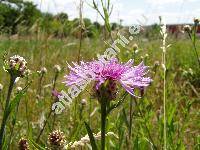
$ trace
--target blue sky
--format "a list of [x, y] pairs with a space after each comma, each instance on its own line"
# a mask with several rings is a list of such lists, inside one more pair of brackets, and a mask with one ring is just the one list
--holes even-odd
[[[158, 22], [158, 16], [164, 16], [166, 23], [170, 24], [177, 23], [191, 23], [194, 17], [200, 18], [200, 0], [110, 0], [114, 7], [113, 12], [111, 16], [111, 22], [119, 22], [119, 18], [123, 20], [123, 24], [127, 25], [136, 24], [139, 20], [144, 22], [144, 15], [147, 20], [146, 24], [150, 24]], [[47, 12], [51, 12], [55, 14], [59, 12], [66, 12], [71, 20], [79, 15], [78, 8], [79, 0], [28, 0], [34, 2], [42, 11]], [[102, 19], [100, 17], [88, 4], [92, 4], [92, 0], [84, 0], [83, 16], [89, 18], [94, 21], [102, 22]]]

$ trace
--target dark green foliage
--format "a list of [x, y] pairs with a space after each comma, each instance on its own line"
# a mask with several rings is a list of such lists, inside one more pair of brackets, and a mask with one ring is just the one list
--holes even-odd
[[[80, 23], [79, 19], [77, 18], [71, 21], [68, 18], [68, 14], [63, 12], [54, 15], [50, 13], [44, 13], [37, 9], [37, 5], [33, 4], [33, 2], [29, 2], [21, 0], [8, 0], [6, 1], [1, 1], [0, 4], [0, 29], [1, 33], [8, 34], [12, 34], [10, 35], [17, 34], [24, 35], [32, 33], [37, 33], [42, 32], [47, 34], [48, 35], [52, 35], [56, 37], [62, 38], [70, 35], [71, 34], [75, 36], [75, 37], [79, 37], [80, 33], [79, 25]], [[101, 25], [97, 22], [93, 24], [90, 19], [84, 17], [83, 22], [83, 27], [82, 31], [83, 37], [97, 37], [99, 34], [101, 29]]]
[[41, 13], [32, 2], [25, 2], [21, 0], [10, 0], [8, 1], [1, 1], [0, 4], [0, 27], [1, 32], [6, 33], [12, 34], [16, 34], [18, 31], [18, 27], [20, 26], [31, 27], [35, 22], [37, 18], [41, 16]]

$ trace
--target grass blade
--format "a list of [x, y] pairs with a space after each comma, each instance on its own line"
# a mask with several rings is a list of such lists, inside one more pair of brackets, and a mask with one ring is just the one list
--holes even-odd
[[84, 123], [88, 133], [89, 139], [90, 137], [90, 142], [93, 150], [97, 150], [97, 147], [94, 136], [93, 135], [92, 131], [89, 126], [85, 121]]

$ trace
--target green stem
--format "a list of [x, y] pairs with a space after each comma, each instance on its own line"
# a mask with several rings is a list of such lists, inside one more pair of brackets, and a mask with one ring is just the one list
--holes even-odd
[[106, 126], [106, 102], [107, 101], [103, 100], [101, 102], [101, 150], [105, 150], [105, 140]]
[[[36, 142], [39, 142], [41, 135], [42, 135], [45, 128], [51, 116], [52, 112], [51, 108], [50, 106], [50, 110], [47, 116], [47, 118], [44, 122], [44, 124], [42, 128], [39, 133], [38, 138], [37, 136]], [[57, 78], [58, 78], [58, 72], [56, 72], [53, 82], [53, 86], [52, 90], [55, 90]], [[55, 113], [53, 117], [52, 130], [54, 129], [54, 128], [56, 116]], [[53, 103], [52, 101], [51, 107], [55, 101], [56, 103], [56, 99]]]
[[195, 56], [196, 55], [199, 66], [200, 66], [200, 59], [197, 51], [196, 42], [196, 27], [195, 27], [193, 35], [193, 39], [192, 37], [189, 31], [188, 33], [189, 37], [192, 42], [192, 45], [195, 52]]
[[[57, 79], [59, 74], [60, 73], [56, 72], [53, 82], [53, 86], [52, 90], [55, 90], [56, 84]], [[53, 117], [52, 130], [54, 129], [56, 117], [56, 114], [54, 113]], [[56, 100], [56, 98], [54, 102], [58, 101]], [[52, 103], [51, 107], [53, 105]]]
[[12, 91], [16, 77], [12, 77], [11, 75], [10, 79], [10, 83], [7, 96], [5, 107], [4, 113], [1, 125], [0, 134], [0, 150], [2, 149], [3, 141], [4, 133], [6, 124], [9, 114], [8, 115], [8, 110], [10, 102], [10, 99]]
[[47, 124], [50, 117], [52, 113], [52, 111], [51, 109], [47, 117], [47, 118], [44, 122], [44, 124], [41, 130], [40, 131], [38, 137], [37, 135], [36, 143], [38, 143], [43, 132]]
[[18, 102], [17, 106], [15, 114], [16, 114], [15, 118], [12, 119], [14, 119], [12, 125], [11, 129], [10, 133], [11, 131], [8, 144], [8, 150], [10, 149], [10, 147], [12, 140], [14, 131], [15, 123], [16, 125], [16, 120], [19, 108], [19, 104]]
[[131, 141], [132, 127], [132, 106], [133, 104], [132, 95], [130, 99], [130, 103], [129, 116], [129, 139], [131, 143]]

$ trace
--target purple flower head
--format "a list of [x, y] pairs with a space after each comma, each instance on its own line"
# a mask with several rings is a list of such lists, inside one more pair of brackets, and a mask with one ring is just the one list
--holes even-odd
[[[141, 62], [138, 66], [132, 66], [133, 64], [133, 60], [129, 60], [127, 63], [123, 64], [119, 62], [116, 58], [115, 58], [108, 61], [98, 60], [93, 61], [85, 63], [83, 62], [79, 65], [78, 66], [75, 62], [73, 67], [72, 68], [69, 64], [70, 74], [65, 76], [65, 82], [66, 86], [79, 85], [79, 83], [85, 80], [89, 80], [86, 78], [90, 77], [91, 81], [94, 81], [95, 85], [95, 90], [98, 91], [100, 90], [102, 85], [106, 83], [106, 89], [110, 95], [112, 95], [113, 91], [116, 95], [117, 85], [121, 85], [124, 89], [132, 95], [134, 95], [134, 89], [136, 88], [140, 88], [148, 86], [152, 80], [148, 77], [145, 77], [148, 71], [148, 67], [143, 64], [145, 63]], [[112, 96], [111, 100], [112, 99], [116, 96]]]

